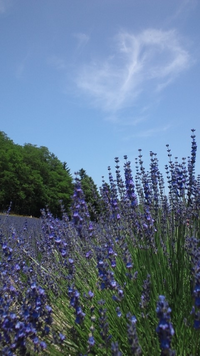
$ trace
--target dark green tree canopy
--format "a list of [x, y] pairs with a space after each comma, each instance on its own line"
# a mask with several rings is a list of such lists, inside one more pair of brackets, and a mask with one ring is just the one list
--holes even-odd
[[12, 200], [12, 205], [11, 210], [17, 214], [39, 216], [41, 209], [47, 205], [53, 214], [59, 216], [60, 212], [60, 205], [59, 201], [61, 200], [67, 212], [70, 205], [73, 192], [73, 188], [72, 177], [66, 162], [62, 163], [59, 159], [44, 146], [38, 147], [29, 143], [22, 146], [15, 144], [9, 139], [5, 133], [0, 131], [0, 211], [6, 210]]

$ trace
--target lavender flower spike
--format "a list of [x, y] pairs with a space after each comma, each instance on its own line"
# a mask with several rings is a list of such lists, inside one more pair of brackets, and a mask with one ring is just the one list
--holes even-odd
[[128, 313], [127, 316], [127, 318], [129, 322], [127, 326], [128, 339], [131, 351], [131, 355], [140, 356], [142, 353], [141, 347], [140, 347], [138, 338], [136, 328], [136, 324], [137, 320], [135, 316], [130, 313]]
[[161, 356], [166, 356], [164, 355], [170, 356], [174, 356], [176, 351], [172, 351], [170, 347], [171, 345], [171, 341], [172, 337], [174, 334], [174, 330], [172, 325], [170, 322], [170, 316], [171, 310], [168, 305], [168, 303], [165, 298], [165, 296], [160, 295], [156, 310], [159, 321], [156, 331], [158, 334], [161, 350]]

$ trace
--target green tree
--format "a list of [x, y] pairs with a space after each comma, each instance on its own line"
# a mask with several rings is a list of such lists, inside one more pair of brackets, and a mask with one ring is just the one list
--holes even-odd
[[80, 177], [81, 182], [81, 186], [84, 194], [85, 195], [85, 199], [88, 205], [88, 209], [91, 217], [91, 220], [96, 220], [100, 212], [100, 205], [99, 200], [100, 202], [100, 197], [97, 186], [95, 185], [94, 181], [91, 177], [87, 175], [86, 171], [82, 168], [81, 168], [78, 173]]
[[10, 140], [4, 132], [0, 132], [0, 188], [1, 192], [0, 197], [1, 210], [6, 210], [9, 206], [11, 199], [16, 205], [18, 201], [21, 194], [20, 189], [20, 183], [18, 178], [15, 173], [16, 167], [21, 165], [22, 160], [20, 146], [14, 144], [12, 140]]
[[0, 210], [7, 210], [11, 200], [12, 204], [11, 210], [15, 213], [26, 215], [40, 216], [40, 210], [47, 205], [52, 213], [57, 216], [61, 215], [59, 201], [61, 200], [67, 212], [70, 205], [73, 192], [73, 184], [69, 169], [66, 162], [62, 163], [58, 159], [54, 154], [49, 152], [48, 148], [44, 147], [37, 147], [36, 145], [26, 144], [22, 146], [14, 144], [7, 136], [4, 132], [0, 132]]

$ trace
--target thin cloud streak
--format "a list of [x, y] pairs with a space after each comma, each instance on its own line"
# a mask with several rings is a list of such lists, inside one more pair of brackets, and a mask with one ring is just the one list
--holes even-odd
[[66, 64], [64, 59], [56, 55], [53, 55], [47, 59], [47, 63], [50, 65], [51, 65], [57, 70], [65, 70], [66, 68]]
[[23, 77], [26, 66], [28, 59], [30, 56], [30, 51], [28, 51], [28, 52], [24, 57], [20, 63], [18, 65], [16, 71], [16, 78], [20, 80]]
[[79, 50], [84, 47], [85, 47], [88, 42], [90, 38], [87, 34], [83, 33], [74, 33], [73, 36], [77, 39], [78, 43], [77, 48]]
[[162, 134], [166, 132], [171, 129], [172, 126], [170, 124], [162, 127], [156, 127], [149, 129], [141, 131], [135, 134], [127, 135], [123, 137], [123, 141], [129, 141], [133, 139], [134, 138], [142, 138], [144, 139], [152, 137], [156, 135]]
[[142, 117], [135, 118], [132, 120], [126, 121], [122, 121], [121, 124], [122, 127], [127, 127], [136, 126], [147, 120], [147, 116], [140, 116]]
[[191, 10], [193, 11], [198, 4], [198, 0], [182, 0], [177, 8], [177, 10], [165, 21], [165, 25], [170, 24], [179, 18], [185, 16], [183, 15], [188, 16], [188, 14]]
[[108, 57], [103, 63], [97, 60], [85, 65], [81, 67], [76, 78], [77, 87], [92, 98], [92, 103], [97, 107], [99, 107], [105, 111], [114, 114], [127, 107], [133, 105], [143, 92], [148, 92], [150, 85], [150, 91], [155, 93], [162, 90], [176, 79], [178, 75], [189, 67], [191, 63], [191, 57], [187, 50], [181, 45], [179, 37], [175, 30], [165, 31], [152, 29], [148, 29], [138, 34], [134, 34], [122, 31], [115, 37], [115, 53]]
[[171, 125], [169, 125], [162, 127], [158, 127], [146, 130], [141, 132], [136, 135], [137, 137], [141, 138], [145, 138], [154, 136], [156, 134], [168, 131], [171, 127]]

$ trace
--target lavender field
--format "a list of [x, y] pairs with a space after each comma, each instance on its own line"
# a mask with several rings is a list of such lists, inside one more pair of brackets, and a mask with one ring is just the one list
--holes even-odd
[[108, 355], [116, 356], [125, 355], [162, 355], [195, 356], [200, 355], [200, 220], [200, 177], [195, 175], [195, 169], [197, 146], [193, 129], [190, 156], [179, 161], [173, 159], [169, 146], [167, 145], [168, 162], [166, 166], [166, 187], [160, 170], [157, 155], [150, 151], [150, 164], [147, 170], [143, 165], [141, 150], [132, 171], [131, 164], [126, 155], [121, 169], [119, 159], [115, 157], [116, 169], [113, 175], [110, 168], [108, 173], [109, 183], [103, 181], [99, 200], [100, 212], [93, 212], [93, 220], [91, 220], [78, 175], [75, 179], [75, 187], [70, 217], [63, 210], [62, 219], [54, 218], [48, 209], [41, 211], [41, 219], [8, 216], [6, 213], [0, 217], [0, 353], [7, 356], [22, 355]]

